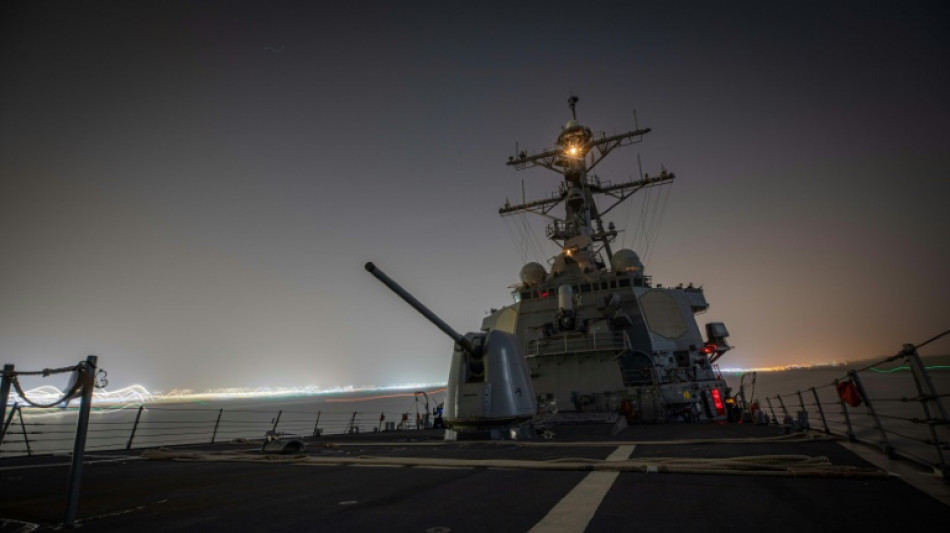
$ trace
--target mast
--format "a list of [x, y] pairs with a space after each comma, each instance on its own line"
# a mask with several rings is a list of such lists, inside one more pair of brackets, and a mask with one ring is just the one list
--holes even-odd
[[[521, 212], [531, 212], [553, 219], [546, 229], [546, 236], [559, 244], [566, 254], [571, 255], [573, 246], [594, 259], [599, 250], [594, 250], [595, 243], [600, 243], [609, 263], [613, 255], [609, 244], [618, 234], [612, 223], [605, 230], [602, 217], [620, 203], [643, 188], [672, 181], [676, 176], [663, 170], [658, 177], [645, 177], [620, 184], [603, 184], [597, 176], [588, 173], [615, 148], [640, 142], [644, 134], [650, 132], [649, 128], [639, 129], [616, 135], [607, 136], [603, 132], [595, 133], [577, 122], [575, 105], [580, 99], [573, 95], [567, 100], [572, 117], [563, 128], [556, 141], [557, 148], [530, 156], [524, 151], [508, 159], [507, 164], [519, 170], [540, 166], [561, 174], [563, 179], [558, 192], [549, 198], [515, 205], [507, 203], [498, 211], [503, 216]], [[604, 210], [599, 210], [594, 198], [595, 193], [612, 197], [616, 201]], [[560, 219], [549, 214], [553, 208], [564, 203], [564, 217]]]

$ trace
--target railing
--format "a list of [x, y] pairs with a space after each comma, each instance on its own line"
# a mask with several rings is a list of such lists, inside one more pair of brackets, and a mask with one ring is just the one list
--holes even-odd
[[592, 333], [585, 335], [571, 335], [567, 334], [529, 340], [525, 344], [525, 357], [533, 357], [595, 352], [600, 351], [614, 351], [618, 354], [629, 346], [625, 333], [621, 332], [608, 332], [606, 333]]
[[921, 359], [916, 349], [949, 333], [949, 331], [918, 346], [908, 344], [897, 354], [859, 369], [849, 370], [831, 383], [766, 398], [765, 408], [773, 423], [787, 424], [798, 429], [811, 429], [873, 446], [892, 458], [903, 458], [932, 469], [950, 483], [950, 471], [947, 461], [950, 450], [950, 422], [943, 404], [950, 390], [950, 373], [941, 371], [930, 372]]
[[[423, 429], [428, 423], [424, 415], [413, 412], [309, 411], [228, 409], [220, 408], [184, 408], [141, 405], [121, 408], [93, 408], [88, 427], [86, 450], [125, 450], [150, 447], [191, 444], [219, 444], [231, 442], [262, 441], [268, 431], [297, 436], [312, 436], [382, 431]], [[0, 442], [0, 457], [26, 456], [65, 453], [71, 450], [77, 426], [77, 409], [38, 409], [13, 405], [3, 422], [6, 429]]]

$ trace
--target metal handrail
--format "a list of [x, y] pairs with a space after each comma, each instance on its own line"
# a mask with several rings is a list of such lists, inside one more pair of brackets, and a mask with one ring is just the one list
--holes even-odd
[[[89, 449], [106, 450], [128, 450], [170, 445], [197, 444], [219, 444], [232, 441], [251, 441], [263, 439], [268, 431], [282, 434], [306, 436], [339, 435], [350, 433], [384, 431], [388, 428], [384, 421], [395, 421], [399, 430], [414, 430], [425, 429], [423, 423], [407, 410], [398, 412], [328, 411], [322, 409], [312, 412], [279, 410], [271, 411], [232, 409], [179, 409], [141, 404], [138, 409], [101, 412], [97, 418], [88, 422]], [[76, 422], [50, 423], [41, 421], [41, 411], [17, 406], [6, 415], [14, 421], [0, 442], [0, 457], [45, 455], [66, 452], [70, 447]], [[44, 429], [49, 426], [67, 427], [72, 425], [73, 431]], [[102, 420], [103, 416], [124, 417], [124, 420]], [[64, 415], [72, 418], [76, 410], [70, 407]], [[154, 419], [157, 414], [163, 419]]]
[[592, 333], [584, 335], [572, 334], [563, 334], [526, 340], [525, 345], [525, 357], [539, 357], [605, 351], [616, 351], [618, 354], [631, 346], [625, 332], [609, 332], [607, 333]]
[[[831, 383], [766, 398], [773, 424], [791, 424], [801, 430], [812, 430], [809, 420], [820, 420], [822, 433], [875, 447], [890, 458], [903, 458], [932, 469], [950, 484], [950, 467], [947, 462], [947, 452], [950, 448], [950, 421], [943, 403], [944, 394], [937, 391], [930, 372], [917, 351], [918, 346], [908, 344], [897, 354], [859, 369], [849, 370]], [[871, 381], [864, 378], [882, 364], [896, 362], [906, 363], [916, 394], [911, 397], [896, 398], [884, 396], [884, 391], [877, 397]], [[837, 389], [841, 383], [849, 383], [856, 388], [861, 401], [856, 405], [849, 405]], [[785, 400], [795, 399], [800, 409], [793, 417], [786, 406]], [[912, 403], [919, 406], [918, 416], [907, 412]], [[777, 400], [783, 419], [779, 420], [772, 400]], [[805, 402], [803, 392], [810, 392], [815, 402]], [[906, 412], [884, 412], [884, 408], [901, 409]]]

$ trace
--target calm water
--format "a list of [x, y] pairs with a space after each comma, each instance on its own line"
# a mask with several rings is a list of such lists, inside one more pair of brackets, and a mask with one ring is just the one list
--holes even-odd
[[[401, 427], [415, 428], [417, 418], [426, 415], [425, 397], [412, 390], [386, 390], [351, 393], [217, 400], [96, 407], [92, 412], [87, 446], [89, 450], [126, 449], [131, 438], [133, 448], [175, 444], [225, 442], [241, 439], [260, 439], [271, 429], [292, 435], [339, 434], [350, 431], [370, 432]], [[878, 418], [871, 417], [867, 404], [847, 409], [847, 419], [833, 387], [833, 380], [847, 378], [847, 367], [756, 372], [755, 374], [724, 373], [724, 377], [736, 395], [743, 388], [748, 401], [758, 400], [764, 412], [780, 422], [787, 413], [796, 419], [804, 409], [811, 428], [822, 430], [826, 423], [832, 432], [843, 435], [848, 431], [847, 422], [851, 421], [851, 431], [860, 440], [884, 446], [883, 441], [931, 464], [942, 463], [941, 450], [925, 441], [948, 441], [950, 428], [938, 427], [933, 430], [924, 420], [941, 416], [931, 401], [929, 417], [920, 401], [908, 400], [919, 396], [912, 373], [908, 371], [877, 372], [865, 370], [858, 375]], [[22, 409], [26, 438], [18, 416], [14, 417], [12, 425], [0, 448], [0, 456], [32, 454], [67, 453], [72, 450], [76, 423], [77, 409]], [[929, 374], [938, 392], [945, 394], [950, 391], [950, 370], [935, 367]], [[426, 388], [430, 413], [445, 397], [444, 388]], [[888, 431], [883, 435], [878, 427], [878, 422]]]
[[[338, 434], [350, 431], [368, 432], [402, 425], [408, 429], [415, 428], [417, 417], [423, 421], [426, 413], [426, 396], [415, 394], [415, 390], [380, 390], [351, 393], [193, 401], [177, 403], [132, 404], [94, 407], [91, 415], [86, 450], [125, 449], [132, 438], [132, 448], [174, 444], [224, 442], [238, 439], [262, 439], [267, 431], [274, 429], [280, 432], [295, 435], [312, 435], [316, 430], [324, 434]], [[22, 409], [26, 432], [25, 439], [19, 417], [15, 417], [0, 449], [0, 456], [72, 452], [78, 409]], [[443, 387], [421, 389], [428, 395], [428, 406], [430, 413], [445, 397]]]

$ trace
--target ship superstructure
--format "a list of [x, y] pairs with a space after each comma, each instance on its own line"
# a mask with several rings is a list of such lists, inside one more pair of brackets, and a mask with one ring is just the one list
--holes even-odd
[[549, 218], [545, 234], [562, 250], [545, 264], [534, 262], [525, 263], [512, 293], [514, 304], [493, 311], [483, 320], [482, 331], [502, 330], [519, 338], [541, 409], [580, 413], [624, 413], [630, 422], [718, 420], [729, 416], [729, 391], [715, 363], [729, 348], [724, 323], [707, 323], [702, 331], [694, 318], [709, 307], [701, 287], [688, 286], [671, 288], [654, 286], [635, 250], [611, 248], [619, 232], [612, 222], [604, 226], [603, 215], [644, 188], [672, 182], [676, 176], [664, 169], [658, 174], [616, 184], [605, 182], [591, 172], [613, 149], [640, 142], [649, 129], [638, 129], [615, 135], [596, 133], [576, 120], [576, 95], [568, 100], [572, 116], [557, 137], [555, 148], [532, 156], [523, 151], [509, 158], [507, 164], [519, 170], [540, 167], [562, 174], [559, 191], [545, 199], [513, 205], [507, 202], [499, 211], [502, 216], [530, 212]]

